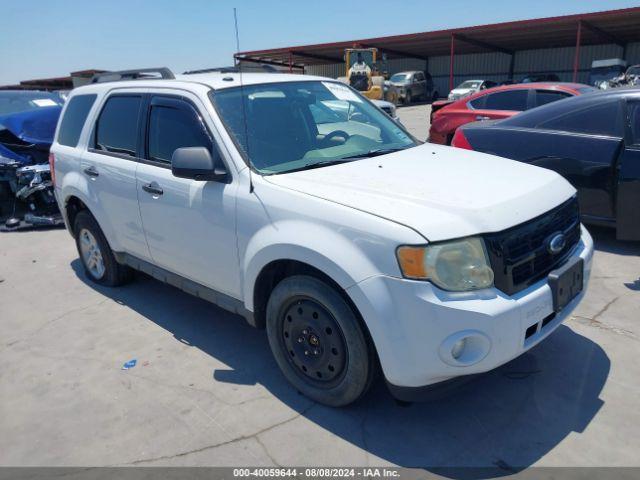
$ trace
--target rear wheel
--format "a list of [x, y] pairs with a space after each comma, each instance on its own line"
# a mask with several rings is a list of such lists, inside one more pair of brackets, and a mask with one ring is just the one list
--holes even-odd
[[353, 402], [362, 396], [370, 386], [375, 369], [373, 349], [369, 344], [358, 319], [343, 297], [333, 287], [314, 277], [300, 275], [287, 278], [280, 282], [272, 292], [267, 305], [266, 327], [271, 349], [280, 368], [286, 377], [299, 391], [317, 402], [331, 406], [343, 406]]
[[98, 224], [92, 215], [88, 211], [84, 210], [75, 215], [74, 230], [78, 252], [86, 274], [89, 279], [99, 284], [110, 286], [117, 286], [127, 282], [132, 278], [132, 271], [129, 267], [118, 264], [112, 251]]

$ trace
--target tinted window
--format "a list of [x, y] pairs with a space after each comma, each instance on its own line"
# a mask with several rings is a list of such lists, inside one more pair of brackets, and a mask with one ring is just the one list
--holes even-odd
[[78, 143], [82, 128], [86, 120], [88, 114], [96, 98], [96, 94], [90, 95], [79, 95], [72, 97], [67, 106], [61, 122], [57, 141], [59, 144], [68, 146], [75, 147]]
[[170, 163], [174, 151], [179, 148], [188, 147], [203, 146], [211, 150], [211, 142], [199, 118], [188, 104], [174, 108], [162, 105], [151, 107], [149, 122], [148, 153], [151, 160]]
[[554, 102], [558, 100], [564, 99], [572, 95], [562, 92], [546, 90], [536, 90], [536, 105], [539, 106]]
[[424, 75], [421, 73], [417, 73], [415, 76], [416, 81], [424, 81]]
[[0, 116], [31, 110], [37, 110], [45, 107], [56, 106], [60, 106], [64, 103], [61, 97], [54, 93], [45, 92], [13, 91], [0, 91]]
[[615, 99], [605, 103], [577, 110], [541, 123], [537, 126], [546, 129], [597, 135], [621, 136], [621, 128], [619, 116], [619, 102]]
[[483, 95], [483, 96], [477, 98], [469, 102], [469, 104], [472, 108], [477, 109], [483, 109], [486, 101], [487, 95]]
[[501, 110], [522, 111], [526, 110], [527, 102], [528, 90], [520, 89], [522, 90], [514, 90], [495, 93], [487, 95], [484, 108], [491, 110]]
[[112, 96], [107, 101], [101, 113], [96, 125], [95, 142], [95, 149], [124, 154], [132, 156], [136, 156], [138, 114], [140, 109], [141, 97], [137, 96]]

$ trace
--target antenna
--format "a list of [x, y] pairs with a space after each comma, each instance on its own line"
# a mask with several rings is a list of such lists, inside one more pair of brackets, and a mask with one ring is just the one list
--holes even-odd
[[[249, 189], [250, 194], [254, 192], [254, 186], [252, 180], [252, 176], [251, 159], [249, 151], [249, 141], [246, 112], [245, 103], [245, 99], [243, 87], [242, 66], [241, 60], [239, 60], [238, 65], [239, 76], [242, 108], [242, 112], [247, 153], [248, 161]], [[236, 54], [235, 59], [238, 60], [238, 55], [240, 53], [239, 32], [238, 28], [237, 11], [235, 7], [233, 8], [234, 18], [236, 42]]]

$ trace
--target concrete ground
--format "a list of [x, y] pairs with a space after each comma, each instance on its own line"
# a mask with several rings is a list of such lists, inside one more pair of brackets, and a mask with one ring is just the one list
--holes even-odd
[[[289, 465], [398, 465], [429, 469], [435, 466], [488, 466], [505, 475], [529, 466], [640, 466], [640, 363], [637, 359], [640, 343], [640, 244], [617, 242], [609, 231], [592, 229], [597, 249], [587, 296], [572, 317], [537, 348], [443, 399], [403, 406], [396, 404], [379, 379], [365, 400], [345, 409], [331, 409], [312, 403], [289, 386], [271, 356], [264, 331], [253, 330], [238, 317], [145, 276], [122, 288], [100, 288], [85, 280], [72, 238], [64, 230], [0, 233], [0, 466], [196, 465], [200, 466]], [[136, 367], [122, 371], [121, 366], [130, 359], [137, 359]], [[457, 478], [455, 470], [444, 474]]]

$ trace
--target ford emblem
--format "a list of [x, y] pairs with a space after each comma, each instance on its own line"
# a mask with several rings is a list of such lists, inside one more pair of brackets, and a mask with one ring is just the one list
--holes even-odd
[[553, 254], [557, 254], [561, 252], [564, 248], [566, 244], [566, 239], [564, 234], [560, 233], [553, 235], [550, 239], [548, 243], [548, 249], [549, 253]]

